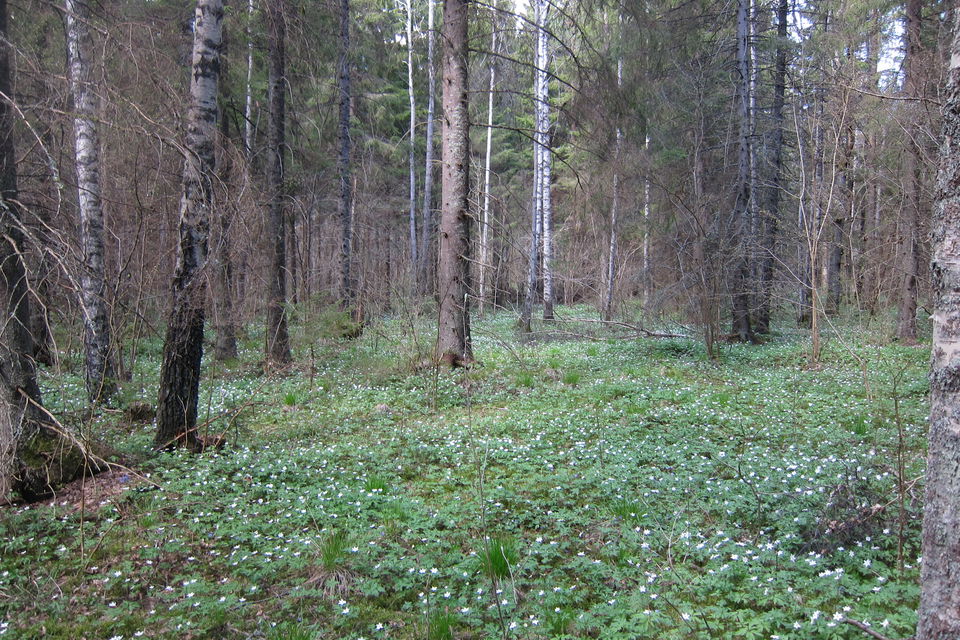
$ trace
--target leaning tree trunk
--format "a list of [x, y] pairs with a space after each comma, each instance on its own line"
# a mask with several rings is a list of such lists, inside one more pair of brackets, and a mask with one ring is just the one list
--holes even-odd
[[352, 197], [350, 116], [352, 99], [349, 56], [350, 40], [350, 0], [340, 0], [340, 28], [338, 74], [339, 109], [337, 167], [339, 186], [338, 215], [341, 225], [341, 249], [340, 253], [341, 287], [341, 306], [345, 309], [353, 309], [356, 302], [356, 288], [352, 271], [352, 251], [354, 238]]
[[272, 245], [272, 257], [269, 276], [266, 325], [266, 358], [269, 365], [280, 366], [288, 364], [292, 359], [290, 348], [286, 313], [287, 295], [286, 252], [283, 193], [285, 140], [285, 0], [269, 0], [267, 5], [269, 36], [269, 98], [270, 108], [268, 134], [268, 165], [267, 178], [269, 197], [267, 235]]
[[178, 254], [172, 289], [172, 303], [165, 337], [158, 398], [156, 448], [165, 449], [182, 446], [198, 451], [203, 445], [196, 432], [196, 424], [200, 371], [202, 357], [206, 287], [205, 268], [207, 260], [209, 222], [215, 161], [218, 109], [217, 100], [220, 69], [221, 27], [224, 12], [222, 0], [198, 0], [196, 6], [189, 107], [187, 112], [183, 185], [180, 209]]
[[443, 50], [443, 97], [441, 214], [438, 271], [439, 300], [437, 358], [439, 362], [451, 366], [468, 365], [473, 359], [470, 328], [470, 269], [471, 219], [469, 209], [469, 171], [470, 163], [467, 65], [468, 61], [468, 0], [444, 0], [444, 14], [442, 30]]
[[8, 41], [6, 0], [0, 0], [0, 98], [0, 231], [4, 235], [0, 247], [0, 301], [4, 316], [0, 325], [0, 503], [7, 501], [16, 493], [26, 500], [36, 499], [83, 473], [91, 465], [84, 446], [69, 435], [57, 429], [51, 417], [43, 410], [32, 357], [33, 342], [30, 332], [30, 308], [27, 275], [22, 255], [24, 240], [19, 204], [13, 131], [14, 117], [8, 98], [12, 94], [10, 46]]
[[93, 47], [89, 28], [90, 12], [87, 0], [65, 0], [65, 6], [68, 46], [67, 50], [70, 82], [74, 104], [75, 155], [80, 221], [80, 238], [83, 254], [83, 271], [81, 277], [81, 306], [84, 324], [85, 376], [88, 397], [93, 403], [108, 398], [116, 391], [110, 349], [110, 326], [105, 295], [106, 290], [104, 260], [104, 219], [100, 193], [100, 144], [96, 119], [99, 108], [99, 99], [92, 81], [92, 61]]
[[960, 571], [960, 474], [956, 473], [960, 465], [960, 12], [953, 11], [954, 32], [942, 110], [943, 120], [940, 153], [940, 169], [937, 181], [937, 213], [934, 217], [932, 271], [934, 296], [933, 349], [930, 378], [931, 407], [922, 544], [921, 591], [917, 640], [940, 640], [960, 638], [960, 586], [957, 581]]

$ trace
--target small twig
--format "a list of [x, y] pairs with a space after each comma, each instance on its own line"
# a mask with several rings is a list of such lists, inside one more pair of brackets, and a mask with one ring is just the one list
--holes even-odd
[[652, 338], [678, 338], [689, 339], [690, 336], [683, 334], [657, 332], [649, 330], [639, 325], [634, 324], [621, 321], [592, 319], [586, 318], [577, 318], [563, 318], [558, 320], [567, 322], [578, 323], [591, 323], [623, 327]]
[[[868, 625], [859, 621], [847, 618], [843, 618], [842, 622], [855, 627], [874, 638], [878, 640], [893, 640], [893, 639], [883, 635], [869, 627]], [[904, 640], [913, 640], [912, 636]]]

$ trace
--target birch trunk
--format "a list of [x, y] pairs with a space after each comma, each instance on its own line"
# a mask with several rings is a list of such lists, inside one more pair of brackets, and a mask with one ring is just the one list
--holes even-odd
[[172, 286], [172, 303], [165, 337], [158, 398], [156, 448], [165, 449], [181, 446], [196, 450], [203, 447], [196, 431], [197, 405], [202, 354], [206, 289], [205, 267], [207, 260], [209, 221], [215, 165], [215, 144], [218, 113], [217, 92], [220, 68], [221, 27], [223, 16], [223, 0], [198, 0], [196, 5], [189, 106], [186, 121], [185, 155], [180, 213], [177, 263]]
[[84, 325], [85, 373], [87, 396], [92, 403], [112, 397], [116, 390], [111, 354], [110, 327], [107, 305], [104, 260], [104, 219], [100, 193], [100, 145], [98, 128], [95, 122], [99, 109], [99, 101], [95, 87], [92, 82], [92, 63], [93, 45], [89, 29], [90, 12], [87, 0], [65, 0], [69, 76], [74, 105], [75, 160], [78, 191], [78, 206], [80, 218], [80, 240], [83, 252], [83, 271], [81, 277], [81, 303]]
[[247, 26], [246, 30], [247, 44], [245, 101], [244, 116], [244, 143], [245, 151], [249, 158], [252, 154], [254, 137], [252, 80], [254, 65], [254, 47], [252, 30], [255, 7], [254, 0], [248, 0], [247, 15]]
[[488, 302], [488, 285], [490, 270], [490, 257], [489, 234], [490, 230], [491, 172], [492, 141], [494, 114], [494, 93], [496, 81], [496, 70], [495, 55], [497, 51], [497, 27], [496, 20], [497, 16], [496, 1], [494, 0], [492, 7], [491, 28], [491, 55], [488, 62], [489, 72], [486, 143], [484, 173], [483, 203], [481, 227], [480, 248], [479, 300], [481, 313]]
[[443, 59], [442, 196], [438, 273], [439, 297], [437, 360], [450, 366], [465, 365], [473, 361], [470, 327], [470, 251], [471, 221], [468, 198], [470, 157], [469, 146], [468, 83], [468, 6], [466, 0], [444, 0], [442, 36], [443, 44]]
[[285, 0], [268, 0], [267, 8], [269, 35], [269, 95], [270, 109], [268, 133], [268, 164], [267, 178], [269, 197], [269, 207], [267, 225], [267, 235], [272, 244], [272, 257], [268, 287], [266, 330], [266, 357], [269, 365], [282, 366], [291, 361], [287, 319], [286, 314], [287, 292], [286, 255], [283, 190], [285, 163]]
[[427, 61], [428, 83], [426, 126], [426, 142], [423, 205], [419, 248], [420, 272], [419, 279], [422, 292], [432, 291], [433, 269], [432, 253], [433, 221], [432, 197], [433, 193], [435, 109], [436, 80], [435, 63], [435, 0], [428, 0], [428, 44]]
[[[645, 173], [643, 180], [643, 190], [642, 213], [643, 219], [642, 242], [642, 302], [645, 307], [649, 305], [652, 292], [652, 273], [650, 229], [651, 207], [650, 189], [651, 183], [648, 173]], [[644, 141], [644, 150], [645, 154], [649, 159], [650, 137], [646, 133]]]
[[943, 124], [940, 148], [940, 167], [937, 181], [936, 214], [933, 219], [932, 242], [933, 253], [931, 267], [934, 297], [933, 344], [930, 379], [931, 406], [922, 543], [921, 592], [916, 640], [941, 640], [960, 637], [960, 586], [957, 581], [960, 570], [960, 463], [960, 12], [953, 11], [953, 38], [942, 108]]
[[538, 206], [542, 223], [542, 245], [543, 315], [544, 320], [550, 320], [554, 318], [553, 243], [552, 197], [551, 191], [552, 155], [550, 145], [549, 82], [548, 78], [549, 56], [546, 27], [548, 8], [547, 0], [536, 0], [537, 44], [537, 88], [535, 97], [537, 113], [537, 133], [540, 150], [540, 178]]
[[351, 308], [356, 302], [356, 288], [352, 271], [353, 258], [352, 254], [354, 230], [353, 225], [353, 188], [351, 158], [351, 148], [352, 144], [350, 128], [351, 105], [352, 99], [349, 55], [350, 43], [350, 0], [340, 0], [340, 27], [338, 77], [339, 103], [338, 147], [338, 161], [337, 165], [339, 185], [338, 214], [341, 224], [341, 243], [340, 256], [341, 278], [341, 305], [346, 309]]
[[[418, 274], [418, 247], [416, 217], [416, 174], [415, 153], [416, 111], [413, 72], [413, 13], [412, 0], [406, 0], [407, 71], [409, 110], [409, 144], [408, 153], [409, 175], [409, 213], [408, 217], [411, 271], [415, 282]], [[413, 288], [416, 289], [416, 281]]]

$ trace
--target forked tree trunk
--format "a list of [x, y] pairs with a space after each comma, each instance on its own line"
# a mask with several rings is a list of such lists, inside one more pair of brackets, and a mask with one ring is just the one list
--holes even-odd
[[268, 165], [267, 177], [269, 197], [269, 209], [267, 219], [267, 234], [272, 246], [272, 258], [269, 277], [266, 324], [266, 359], [270, 366], [284, 366], [292, 360], [290, 349], [286, 312], [287, 296], [286, 252], [284, 214], [284, 197], [283, 188], [285, 161], [285, 0], [268, 0], [267, 6], [269, 37], [269, 97], [270, 109], [268, 133]]
[[937, 183], [937, 209], [932, 232], [933, 252], [931, 267], [934, 297], [934, 330], [930, 380], [931, 406], [922, 543], [921, 591], [917, 640], [940, 640], [960, 638], [960, 553], [960, 446], [960, 12], [953, 11], [953, 39], [942, 109], [943, 119], [940, 153], [940, 167]]
[[434, 148], [436, 76], [435, 63], [435, 0], [428, 0], [427, 6], [428, 16], [428, 51], [427, 55], [428, 93], [426, 121], [426, 140], [423, 206], [420, 235], [419, 258], [420, 262], [419, 277], [421, 292], [425, 293], [431, 291], [434, 270], [432, 257], [433, 237], [433, 200]]
[[207, 257], [212, 185], [216, 162], [215, 147], [218, 112], [217, 98], [220, 69], [221, 28], [223, 16], [223, 0], [198, 0], [196, 6], [189, 105], [186, 120], [185, 155], [180, 213], [177, 261], [172, 287], [172, 303], [165, 337], [159, 387], [155, 447], [161, 449], [184, 446], [196, 451], [202, 447], [196, 428], [199, 382], [203, 348], [204, 310], [206, 291], [205, 269]]
[[471, 221], [468, 196], [470, 159], [469, 146], [468, 83], [468, 6], [466, 0], [444, 0], [444, 13], [442, 30], [443, 50], [442, 202], [440, 228], [438, 271], [439, 298], [437, 360], [449, 366], [465, 365], [473, 361], [470, 326], [470, 267]]
[[98, 128], [95, 122], [99, 108], [99, 99], [92, 81], [92, 61], [93, 47], [89, 28], [90, 12], [87, 0], [65, 0], [69, 76], [74, 105], [75, 159], [77, 179], [80, 222], [80, 240], [83, 252], [83, 271], [81, 275], [81, 306], [84, 326], [85, 374], [87, 394], [90, 401], [97, 402], [112, 396], [116, 390], [111, 356], [110, 326], [107, 307], [104, 261], [104, 220], [100, 192], [100, 146]]

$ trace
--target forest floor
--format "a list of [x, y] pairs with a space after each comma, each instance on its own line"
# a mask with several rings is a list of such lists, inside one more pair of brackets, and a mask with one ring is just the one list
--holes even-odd
[[[43, 373], [47, 404], [67, 421], [126, 453], [131, 467], [83, 483], [45, 503], [0, 510], [0, 636], [29, 639], [229, 638], [300, 639], [642, 638], [671, 639], [866, 638], [851, 619], [894, 639], [913, 635], [916, 610], [929, 345], [911, 348], [890, 344], [888, 337], [847, 323], [827, 340], [820, 367], [807, 366], [808, 336], [786, 331], [760, 346], [722, 345], [714, 362], [695, 339], [652, 339], [570, 317], [596, 317], [586, 308], [562, 308], [563, 322], [540, 326], [532, 341], [518, 339], [512, 314], [493, 315], [474, 323], [477, 366], [452, 372], [421, 367], [431, 347], [430, 329], [403, 318], [385, 319], [351, 342], [325, 339], [323, 326], [295, 330], [296, 366], [265, 378], [259, 368], [260, 348], [253, 335], [236, 363], [206, 363], [200, 405], [206, 431], [225, 434], [226, 447], [199, 455], [149, 453], [153, 424], [129, 422], [120, 407], [84, 420], [79, 348], [64, 353], [58, 371]], [[161, 344], [145, 340], [123, 401], [154, 399]]]

